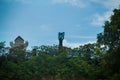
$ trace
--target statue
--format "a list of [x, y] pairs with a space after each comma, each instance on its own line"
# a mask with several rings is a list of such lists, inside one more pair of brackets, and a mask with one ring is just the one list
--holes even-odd
[[63, 41], [65, 33], [66, 32], [59, 32], [58, 35], [59, 43], [59, 47], [62, 47], [63, 45]]

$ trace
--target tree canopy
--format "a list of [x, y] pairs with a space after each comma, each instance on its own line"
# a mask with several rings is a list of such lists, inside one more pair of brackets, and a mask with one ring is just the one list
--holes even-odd
[[[66, 47], [59, 48], [59, 47], [55, 45], [53, 46], [44, 46], [46, 45], [39, 46], [35, 48], [31, 51], [28, 51], [22, 50], [18, 47], [14, 48], [10, 50], [10, 54], [0, 56], [0, 80], [120, 80], [120, 64], [119, 60], [120, 56], [120, 9], [116, 9], [113, 11], [113, 15], [111, 15], [110, 21], [106, 21], [103, 27], [104, 28], [103, 32], [99, 33], [97, 36], [97, 42], [95, 43], [89, 43], [78, 47], [73, 49]], [[3, 48], [4, 48], [5, 42], [1, 42], [0, 45], [0, 49]]]

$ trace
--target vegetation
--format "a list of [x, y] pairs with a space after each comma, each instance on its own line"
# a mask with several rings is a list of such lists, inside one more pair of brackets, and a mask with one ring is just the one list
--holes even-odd
[[[18, 50], [20, 49], [18, 48], [13, 49], [9, 52], [11, 53], [7, 55], [0, 56], [0, 80], [120, 80], [120, 64], [119, 60], [120, 56], [120, 9], [115, 9], [110, 21], [106, 21], [103, 27], [104, 29], [104, 31], [103, 32], [98, 34], [97, 38], [98, 38], [96, 43], [90, 44], [86, 44], [73, 49], [65, 47], [60, 48], [57, 46], [45, 46], [43, 45], [35, 48], [31, 51]], [[4, 42], [1, 42], [0, 44], [0, 48], [3, 48], [4, 46]]]
[[4, 48], [5, 44], [5, 40], [4, 42], [0, 42], [0, 49], [3, 48]]

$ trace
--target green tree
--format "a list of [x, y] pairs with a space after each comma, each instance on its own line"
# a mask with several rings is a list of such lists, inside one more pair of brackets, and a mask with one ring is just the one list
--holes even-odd
[[103, 44], [108, 47], [109, 47], [109, 49], [113, 50], [117, 48], [118, 47], [120, 47], [120, 9], [114, 9], [113, 13], [115, 13], [111, 16], [110, 21], [106, 21], [103, 27], [104, 29], [105, 30], [101, 33], [99, 33], [97, 37], [98, 37], [98, 41], [97, 42], [101, 44]]
[[5, 47], [5, 40], [4, 42], [0, 42], [0, 49]]
[[23, 49], [23, 46], [20, 46], [12, 48], [11, 47], [9, 57], [12, 57], [9, 59], [12, 59], [16, 62], [18, 63], [24, 60], [25, 60], [26, 51]]
[[42, 53], [45, 53], [51, 55], [57, 55], [58, 53], [58, 46], [53, 45], [55, 46], [47, 46], [41, 45], [43, 46], [40, 46], [38, 50]]
[[101, 47], [102, 45], [106, 47], [106, 51], [105, 49], [106, 54], [104, 54], [104, 59], [102, 60], [102, 64], [104, 68], [104, 73], [105, 73], [104, 75], [108, 77], [109, 76], [111, 76], [115, 74], [119, 74], [120, 72], [120, 64], [119, 60], [120, 56], [120, 9], [114, 9], [113, 14], [114, 15], [111, 15], [110, 21], [106, 21], [103, 27], [104, 29], [104, 31], [103, 32], [98, 34], [97, 38], [99, 39], [97, 41], [100, 45]]

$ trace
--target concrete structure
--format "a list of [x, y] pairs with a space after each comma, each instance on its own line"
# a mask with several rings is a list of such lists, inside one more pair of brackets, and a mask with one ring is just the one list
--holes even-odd
[[19, 47], [23, 50], [26, 50], [27, 46], [28, 46], [28, 42], [27, 41], [23, 41], [25, 40], [20, 36], [19, 36], [13, 41], [15, 42], [10, 42], [11, 49], [12, 48]]

